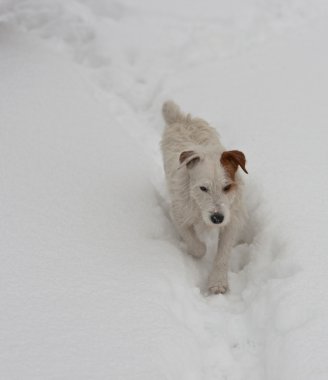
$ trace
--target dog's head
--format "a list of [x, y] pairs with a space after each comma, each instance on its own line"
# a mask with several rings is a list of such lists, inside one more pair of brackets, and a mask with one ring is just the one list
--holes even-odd
[[223, 226], [227, 225], [230, 220], [230, 210], [238, 189], [238, 180], [236, 180], [236, 172], [240, 166], [243, 171], [247, 173], [245, 166], [246, 162], [245, 156], [241, 151], [233, 150], [233, 151], [224, 151], [220, 157], [213, 153], [209, 154], [192, 151], [185, 151], [180, 154], [180, 164], [186, 166], [189, 178], [189, 186], [190, 196], [198, 206], [205, 224], [212, 226], [216, 225]]

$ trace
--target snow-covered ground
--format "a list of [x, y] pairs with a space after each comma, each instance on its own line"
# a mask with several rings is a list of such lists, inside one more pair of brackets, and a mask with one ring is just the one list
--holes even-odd
[[[328, 299], [327, 295], [328, 241], [328, 180], [327, 131], [328, 109], [328, 6], [325, 1], [285, 0], [186, 1], [35, 0], [17, 1], [0, 2], [0, 107], [1, 227], [0, 258], [0, 379], [224, 380], [326, 380], [328, 376]], [[188, 256], [169, 219], [159, 143], [163, 125], [160, 113], [161, 103], [171, 97], [187, 111], [205, 118], [217, 127], [227, 148], [244, 150], [248, 160], [247, 201], [250, 214], [247, 242], [234, 248], [230, 274], [231, 292], [225, 295], [208, 296], [204, 293], [212, 255], [199, 262]]]

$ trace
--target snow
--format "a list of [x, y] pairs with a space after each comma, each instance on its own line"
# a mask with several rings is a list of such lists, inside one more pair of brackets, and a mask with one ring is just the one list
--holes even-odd
[[[328, 340], [327, 259], [328, 237], [325, 230], [328, 221], [326, 130], [328, 77], [327, 24], [328, 8], [324, 1], [233, 1], [179, 2], [79, 0], [53, 1], [4, 1], [0, 6], [1, 138], [1, 256], [0, 379], [136, 379], [319, 380], [328, 379]], [[218, 129], [226, 147], [243, 150], [248, 160], [247, 204], [250, 214], [246, 242], [235, 247], [231, 260], [230, 293], [218, 296], [206, 296], [206, 283], [213, 252], [199, 262], [188, 256], [170, 221], [159, 144], [163, 126], [159, 108], [166, 98], [173, 98], [185, 110], [208, 120]]]

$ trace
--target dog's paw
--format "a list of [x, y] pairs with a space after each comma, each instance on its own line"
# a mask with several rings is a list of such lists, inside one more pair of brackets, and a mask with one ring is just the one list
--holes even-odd
[[212, 274], [209, 279], [208, 286], [208, 290], [210, 294], [222, 294], [226, 293], [229, 289], [228, 280], [226, 274], [222, 275]]
[[194, 247], [190, 247], [189, 250], [189, 252], [193, 257], [198, 258], [202, 258], [206, 253], [206, 245], [200, 242], [200, 243], [195, 245]]
[[228, 285], [223, 285], [222, 284], [218, 285], [209, 287], [209, 289], [208, 289], [210, 294], [223, 294], [227, 292], [228, 290]]

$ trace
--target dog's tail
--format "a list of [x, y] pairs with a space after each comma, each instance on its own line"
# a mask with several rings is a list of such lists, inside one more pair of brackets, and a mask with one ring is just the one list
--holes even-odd
[[170, 100], [169, 100], [165, 102], [164, 103], [162, 107], [162, 112], [164, 119], [168, 125], [175, 123], [175, 122], [183, 120], [185, 116], [181, 113], [179, 106], [177, 104]]

